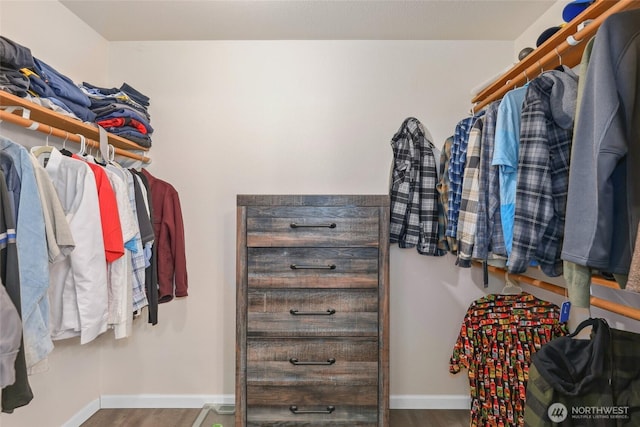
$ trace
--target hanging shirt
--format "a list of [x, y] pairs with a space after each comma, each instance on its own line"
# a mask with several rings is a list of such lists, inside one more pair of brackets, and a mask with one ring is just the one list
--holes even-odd
[[562, 274], [562, 263], [560, 256], [564, 231], [564, 227], [573, 123], [577, 94], [577, 76], [569, 69], [565, 67], [565, 71], [552, 70], [546, 72], [529, 83], [522, 111], [517, 187], [512, 250], [510, 255], [508, 268], [510, 273], [521, 273], [525, 271], [532, 260], [538, 261], [543, 272], [552, 277]]
[[49, 312], [49, 303], [47, 293], [49, 286], [49, 275], [48, 254], [42, 206], [39, 196], [38, 188], [29, 152], [24, 147], [0, 136], [0, 149], [13, 159], [15, 169], [21, 181], [18, 213], [16, 223], [17, 238], [16, 242], [19, 262], [21, 297], [21, 311], [23, 326], [23, 335], [26, 359], [28, 368], [34, 365], [47, 356], [53, 348], [49, 330], [49, 318], [44, 314]]
[[437, 172], [432, 142], [427, 136], [427, 132], [419, 121], [414, 118], [407, 118], [392, 139], [391, 143], [394, 155], [393, 176], [391, 186], [391, 212], [390, 239], [391, 243], [398, 243], [400, 247], [405, 248], [416, 247], [419, 253], [427, 255], [444, 255], [438, 248], [438, 215], [436, 186], [437, 182]]
[[477, 115], [463, 119], [456, 126], [451, 151], [451, 155], [448, 172], [450, 184], [449, 185], [448, 214], [446, 235], [457, 240], [457, 229], [460, 205], [462, 196], [462, 183], [466, 158], [467, 148], [469, 133], [473, 124], [478, 117], [484, 115], [484, 110], [477, 114]]
[[[115, 338], [123, 338], [118, 329], [127, 323], [128, 317], [132, 315], [131, 304], [127, 304], [127, 295], [129, 283], [129, 272], [128, 268], [130, 262], [130, 255], [118, 258], [108, 265], [108, 281], [109, 285], [108, 294], [108, 324], [118, 331]], [[123, 242], [127, 242], [135, 238], [137, 231], [136, 225], [128, 195], [127, 185], [117, 173], [109, 169], [104, 169], [114, 191], [121, 226]]]
[[103, 167], [95, 163], [91, 156], [86, 159], [74, 154], [72, 158], [86, 162], [91, 169], [93, 173], [98, 194], [99, 207], [100, 211], [100, 223], [102, 231], [106, 263], [110, 263], [124, 255], [124, 243], [122, 239], [122, 232], [116, 199], [113, 189], [109, 180]]
[[135, 195], [134, 176], [127, 170], [123, 170], [127, 184], [130, 205], [132, 209], [133, 216], [135, 220], [137, 231], [136, 236], [134, 239], [135, 247], [131, 255], [133, 272], [132, 311], [139, 312], [148, 305], [145, 289], [145, 257], [142, 242], [140, 235], [140, 228], [137, 217], [138, 218]]
[[467, 160], [464, 171], [464, 176], [462, 184], [462, 195], [458, 223], [457, 235], [458, 243], [458, 255], [456, 263], [458, 266], [467, 268], [471, 267], [471, 258], [476, 235], [478, 205], [479, 193], [479, 172], [481, 148], [481, 139], [483, 131], [484, 116], [477, 119], [473, 125], [469, 133], [467, 152]]
[[3, 293], [0, 309], [0, 358], [1, 408], [3, 412], [11, 413], [14, 409], [28, 404], [34, 397], [28, 380], [24, 346], [22, 344], [22, 325], [20, 321], [21, 291], [16, 240], [15, 220], [3, 174], [0, 173], [0, 289]]
[[513, 234], [513, 227], [515, 212], [515, 206], [519, 152], [521, 112], [526, 92], [526, 87], [521, 87], [510, 91], [505, 95], [499, 105], [497, 114], [495, 136], [495, 144], [492, 165], [498, 167], [500, 200], [500, 215], [501, 223], [507, 255], [511, 253]]
[[75, 243], [67, 220], [58, 195], [49, 176], [46, 171], [32, 155], [31, 157], [42, 206], [44, 218], [49, 258], [49, 262], [54, 262], [68, 255], [75, 247]]
[[[114, 277], [117, 273], [113, 271], [114, 265], [124, 260], [125, 288], [121, 298], [119, 307], [112, 307], [118, 313], [114, 315], [114, 321], [113, 326], [115, 339], [119, 339], [131, 336], [133, 328], [133, 299], [134, 275], [132, 255], [137, 249], [137, 244], [140, 240], [137, 220], [134, 215], [133, 208], [131, 205], [129, 197], [129, 189], [127, 180], [128, 172], [116, 163], [111, 163], [107, 165], [107, 170], [122, 180], [123, 186], [112, 184], [116, 193], [123, 231], [123, 239], [125, 242], [125, 255], [115, 263], [112, 263], [110, 272]], [[129, 239], [126, 241], [124, 232]]]
[[451, 155], [451, 148], [453, 141], [453, 137], [449, 137], [444, 142], [440, 157], [438, 180], [436, 187], [438, 194], [438, 248], [444, 252], [451, 251], [451, 253], [457, 253], [457, 244], [456, 239], [446, 236], [448, 209], [449, 185], [450, 183], [448, 171], [449, 163]]
[[491, 165], [494, 152], [495, 129], [499, 100], [487, 105], [480, 145], [481, 151], [478, 177], [479, 181], [479, 188], [476, 235], [473, 253], [473, 258], [484, 260], [505, 256], [504, 239], [500, 225], [499, 196], [499, 185], [497, 168]]
[[471, 407], [471, 427], [498, 426], [523, 426], [527, 376], [532, 355], [546, 343], [566, 333], [559, 321], [559, 309], [556, 305], [539, 299], [526, 293], [515, 295], [503, 295], [491, 294], [477, 300], [470, 305], [464, 318], [450, 361], [450, 372], [456, 374], [466, 367], [470, 385]]
[[80, 335], [80, 344], [87, 344], [107, 329], [107, 271], [101, 227], [95, 218], [100, 218], [98, 196], [93, 173], [86, 163], [63, 155], [54, 147], [47, 158], [47, 153], [42, 153], [36, 158], [45, 168], [57, 192], [66, 215], [76, 246], [73, 252], [62, 260], [52, 264], [50, 269], [51, 283], [49, 293], [51, 300], [51, 334], [54, 339], [64, 339]]

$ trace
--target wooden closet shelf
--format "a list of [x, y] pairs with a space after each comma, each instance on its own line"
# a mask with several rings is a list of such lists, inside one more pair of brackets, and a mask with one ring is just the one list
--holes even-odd
[[[87, 138], [92, 140], [99, 141], [99, 132], [97, 127], [91, 125], [75, 119], [68, 117], [24, 99], [0, 90], [0, 106], [20, 106], [30, 111], [30, 120], [59, 129], [70, 134], [81, 134]], [[109, 133], [108, 138], [108, 142], [115, 147], [124, 150], [142, 151], [146, 153], [149, 149], [141, 146], [131, 141], [113, 134]]]
[[[595, 33], [604, 20], [611, 15], [626, 10], [640, 8], [640, 0], [597, 0], [584, 11], [570, 22], [565, 25], [551, 37], [522, 60], [517, 63], [478, 94], [472, 100], [474, 110], [479, 111], [495, 100], [501, 99], [508, 91], [523, 85], [529, 80], [535, 78], [545, 70], [553, 69], [560, 64], [573, 67], [580, 63], [587, 42]], [[586, 20], [594, 20], [579, 31], [577, 26]], [[566, 39], [571, 36], [580, 43], [576, 45], [570, 44]]]

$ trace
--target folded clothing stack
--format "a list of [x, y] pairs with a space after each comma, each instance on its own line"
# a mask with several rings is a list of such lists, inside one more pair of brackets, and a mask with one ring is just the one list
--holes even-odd
[[34, 61], [30, 50], [0, 35], [0, 89], [20, 97], [25, 97], [29, 88], [29, 79], [19, 71], [23, 68], [35, 68]]
[[0, 89], [24, 98], [38, 99], [37, 103], [68, 114], [87, 122], [95, 121], [95, 114], [88, 108], [91, 104], [88, 97], [75, 85], [73, 81], [44, 62], [32, 56], [31, 50], [5, 37], [0, 36]]
[[79, 87], [90, 100], [90, 109], [96, 116], [95, 122], [109, 132], [115, 134], [147, 148], [151, 147], [151, 136], [153, 129], [150, 124], [150, 116], [147, 110], [150, 99], [126, 83], [122, 84], [120, 88], [103, 88], [84, 82]]

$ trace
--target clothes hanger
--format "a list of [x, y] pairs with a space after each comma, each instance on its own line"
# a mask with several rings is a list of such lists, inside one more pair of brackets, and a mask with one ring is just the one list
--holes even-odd
[[607, 322], [602, 319], [594, 318], [588, 318], [581, 322], [572, 333], [568, 334], [567, 337], [572, 338], [576, 337], [584, 328], [591, 327], [592, 329], [602, 322]]
[[70, 157], [72, 156], [72, 152], [66, 149], [66, 143], [69, 137], [69, 133], [68, 132], [64, 132], [66, 133], [65, 139], [64, 139], [62, 148], [60, 151], [60, 153], [68, 157]]
[[502, 290], [501, 294], [510, 295], [514, 295], [519, 294], [523, 292], [523, 289], [510, 277], [508, 272], [505, 272], [505, 286]]
[[79, 155], [77, 156], [83, 156], [85, 155], [86, 147], [86, 139], [84, 136], [84, 135], [79, 134], [75, 134], [80, 138], [80, 148], [77, 154]]
[[558, 51], [558, 49], [557, 47], [554, 49], [559, 61], [559, 65], [556, 68], [556, 70], [560, 71], [564, 71], [564, 69], [562, 61], [562, 57]]
[[49, 145], [49, 136], [52, 135], [53, 129], [51, 126], [50, 129], [45, 141], [46, 146], [38, 146], [31, 148], [31, 153], [36, 157], [38, 157], [43, 154], [47, 153], [51, 153], [54, 149], [54, 147]]

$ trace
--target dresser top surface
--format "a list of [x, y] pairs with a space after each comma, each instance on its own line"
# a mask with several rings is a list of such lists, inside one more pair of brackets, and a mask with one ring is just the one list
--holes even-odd
[[310, 206], [329, 207], [334, 206], [338, 207], [343, 206], [390, 206], [390, 201], [388, 195], [373, 194], [369, 195], [251, 195], [241, 194], [237, 196], [237, 206]]

